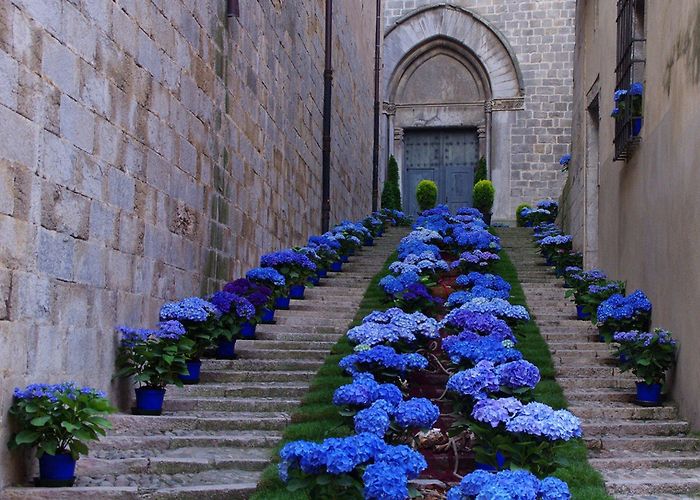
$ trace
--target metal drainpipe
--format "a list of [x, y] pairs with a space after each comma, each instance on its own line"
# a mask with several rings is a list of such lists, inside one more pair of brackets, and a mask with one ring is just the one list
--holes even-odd
[[333, 0], [326, 0], [325, 39], [325, 58], [324, 81], [323, 123], [322, 162], [322, 221], [321, 219], [322, 232], [328, 231], [330, 224], [330, 185], [331, 163], [331, 124], [332, 102], [332, 82], [333, 78], [332, 55], [332, 45], [333, 41], [332, 32], [332, 24], [333, 20], [332, 16], [333, 4]]
[[375, 94], [374, 113], [374, 132], [373, 155], [372, 188], [372, 211], [378, 210], [379, 188], [379, 146], [380, 124], [380, 81], [381, 59], [381, 26], [382, 12], [381, 10], [382, 4], [381, 0], [377, 0], [376, 5], [375, 51], [375, 82], [374, 90]]

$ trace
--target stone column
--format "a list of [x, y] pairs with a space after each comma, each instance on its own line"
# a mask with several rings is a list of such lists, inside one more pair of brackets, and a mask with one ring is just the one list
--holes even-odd
[[393, 153], [398, 165], [399, 177], [399, 186], [403, 196], [403, 167], [404, 139], [404, 129], [400, 127], [394, 127], [393, 144], [394, 149], [394, 153]]
[[394, 120], [396, 112], [396, 105], [392, 103], [385, 102], [384, 105], [384, 111], [383, 111], [387, 118], [388, 131], [387, 135], [388, 141], [388, 156], [395, 155], [395, 147], [393, 138], [395, 137], [394, 126]]
[[[485, 118], [485, 123], [477, 127], [477, 132], [479, 148], [479, 158], [487, 156], [487, 128], [486, 124], [488, 123], [488, 117]], [[491, 113], [485, 113], [486, 116]]]
[[515, 216], [512, 212], [515, 207], [511, 207], [511, 189], [510, 185], [511, 175], [511, 130], [515, 122], [517, 110], [523, 109], [524, 103], [524, 98], [510, 98], [494, 100], [486, 103], [487, 119], [490, 115], [490, 133], [488, 137], [490, 156], [488, 162], [490, 169], [490, 177], [496, 190], [493, 212], [493, 220], [513, 220]]

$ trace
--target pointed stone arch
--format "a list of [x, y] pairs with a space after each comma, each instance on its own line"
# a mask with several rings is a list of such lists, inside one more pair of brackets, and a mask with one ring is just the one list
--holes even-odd
[[[514, 51], [501, 32], [481, 16], [464, 8], [447, 3], [440, 3], [417, 9], [398, 19], [385, 33], [383, 57], [384, 63], [383, 87], [385, 99], [385, 130], [388, 153], [396, 156], [403, 177], [404, 169], [404, 132], [413, 129], [444, 128], [460, 128], [478, 136], [478, 154], [486, 157], [490, 176], [497, 190], [494, 212], [496, 218], [510, 219], [511, 128], [514, 124], [517, 110], [524, 109], [524, 86], [522, 74]], [[422, 79], [422, 85], [415, 82]]]

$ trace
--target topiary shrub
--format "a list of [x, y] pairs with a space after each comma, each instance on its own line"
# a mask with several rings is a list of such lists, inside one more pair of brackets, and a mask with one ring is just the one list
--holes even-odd
[[473, 201], [474, 207], [481, 211], [485, 216], [490, 213], [493, 205], [495, 193], [495, 189], [491, 181], [487, 180], [482, 180], [473, 186]]
[[438, 189], [435, 181], [423, 179], [418, 183], [416, 191], [416, 197], [420, 211], [428, 210], [435, 207], [437, 200]]
[[516, 222], [518, 227], [524, 227], [526, 222], [525, 218], [521, 215], [521, 211], [525, 208], [532, 208], [531, 204], [525, 203], [521, 203], [516, 209]]
[[398, 163], [393, 155], [389, 157], [387, 177], [384, 183], [381, 198], [381, 207], [384, 208], [401, 211], [402, 210], [401, 197], [399, 185], [399, 176]]
[[475, 171], [474, 180], [474, 185], [483, 180], [487, 180], [487, 166], [485, 157], [482, 156], [479, 160], [476, 167]]

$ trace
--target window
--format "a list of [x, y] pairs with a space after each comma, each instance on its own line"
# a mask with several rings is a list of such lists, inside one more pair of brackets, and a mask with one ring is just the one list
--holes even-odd
[[643, 90], [645, 63], [645, 33], [644, 28], [645, 0], [618, 0], [617, 7], [617, 29], [616, 106], [613, 115], [616, 119], [615, 136], [615, 160], [626, 160], [638, 143], [643, 120], [642, 116]]

